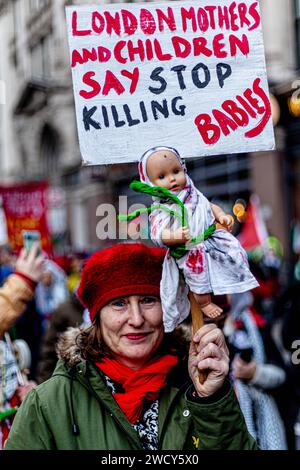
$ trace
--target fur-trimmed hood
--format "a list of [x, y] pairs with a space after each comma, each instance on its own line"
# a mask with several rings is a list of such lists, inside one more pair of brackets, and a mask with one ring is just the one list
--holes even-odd
[[79, 345], [77, 345], [76, 340], [82, 329], [78, 327], [71, 327], [66, 330], [66, 332], [62, 334], [57, 344], [56, 349], [57, 354], [59, 359], [61, 359], [65, 362], [68, 367], [72, 367], [82, 361], [83, 359]]

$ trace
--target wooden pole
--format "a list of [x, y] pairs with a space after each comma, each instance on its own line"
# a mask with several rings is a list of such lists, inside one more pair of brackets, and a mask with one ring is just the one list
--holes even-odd
[[[193, 335], [204, 325], [203, 314], [203, 313], [192, 292], [190, 292], [189, 295], [189, 299], [191, 307], [192, 323], [193, 331]], [[200, 373], [199, 371], [199, 381], [201, 385], [205, 382], [207, 375], [205, 372], [201, 371]]]

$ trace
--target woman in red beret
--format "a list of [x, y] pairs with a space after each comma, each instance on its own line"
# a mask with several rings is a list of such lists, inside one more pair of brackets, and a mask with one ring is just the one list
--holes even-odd
[[[246, 428], [239, 406], [226, 376], [228, 372], [228, 352], [222, 332], [213, 324], [206, 325], [194, 335], [189, 351], [184, 341], [178, 339], [178, 331], [164, 334], [160, 297], [160, 283], [165, 252], [162, 248], [151, 248], [142, 244], [120, 244], [94, 254], [85, 265], [78, 293], [80, 300], [89, 311], [92, 322], [90, 328], [70, 331], [61, 340], [59, 346], [60, 359], [52, 377], [29, 394], [18, 412], [6, 445], [6, 449], [32, 450], [36, 449], [95, 450], [181, 450], [197, 451], [204, 449], [255, 449], [256, 445]], [[198, 379], [199, 371], [206, 369], [207, 380], [201, 385]]]

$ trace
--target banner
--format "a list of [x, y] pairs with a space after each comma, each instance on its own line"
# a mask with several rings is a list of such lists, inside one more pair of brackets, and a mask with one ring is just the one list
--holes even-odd
[[226, 0], [196, 0], [176, 2], [70, 6], [66, 8], [68, 33], [79, 139], [84, 164], [105, 164], [136, 161], [149, 148], [158, 145], [173, 146], [186, 158], [217, 154], [259, 151], [274, 149], [274, 139], [265, 63], [261, 21], [258, 1], [248, 0], [241, 2]]
[[0, 196], [2, 200], [3, 209], [5, 214], [9, 241], [14, 250], [19, 251], [23, 246], [22, 230], [38, 230], [41, 235], [42, 250], [52, 255], [52, 245], [47, 223], [46, 213], [47, 207], [47, 197], [48, 183], [40, 182], [34, 183], [17, 184], [9, 186], [0, 186]]

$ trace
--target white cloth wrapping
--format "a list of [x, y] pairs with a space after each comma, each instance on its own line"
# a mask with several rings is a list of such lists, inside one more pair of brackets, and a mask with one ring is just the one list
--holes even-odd
[[[168, 250], [164, 261], [162, 278], [160, 288], [165, 332], [170, 332], [189, 315], [190, 307], [187, 296], [189, 287], [192, 292], [200, 294], [212, 293], [218, 295], [245, 292], [258, 286], [258, 283], [250, 271], [246, 254], [239, 242], [235, 237], [225, 230], [216, 230], [212, 236], [190, 249], [187, 254], [178, 259], [174, 259]], [[186, 173], [186, 187], [175, 195], [184, 203], [187, 210], [189, 228], [192, 237], [200, 235], [215, 222], [210, 203], [202, 193], [196, 189], [191, 179]], [[157, 209], [150, 214], [150, 235], [153, 242], [159, 246], [165, 247], [162, 241], [162, 234], [165, 229], [177, 230], [181, 225], [181, 221], [162, 209]], [[150, 155], [159, 150], [169, 150], [174, 153], [185, 170], [184, 166], [177, 151], [171, 148], [158, 147], [145, 153], [140, 161], [139, 168], [141, 180], [149, 185], [154, 186], [148, 178], [146, 164]], [[168, 203], [158, 198], [153, 198], [155, 203], [159, 203], [181, 214], [181, 208], [175, 203]]]

